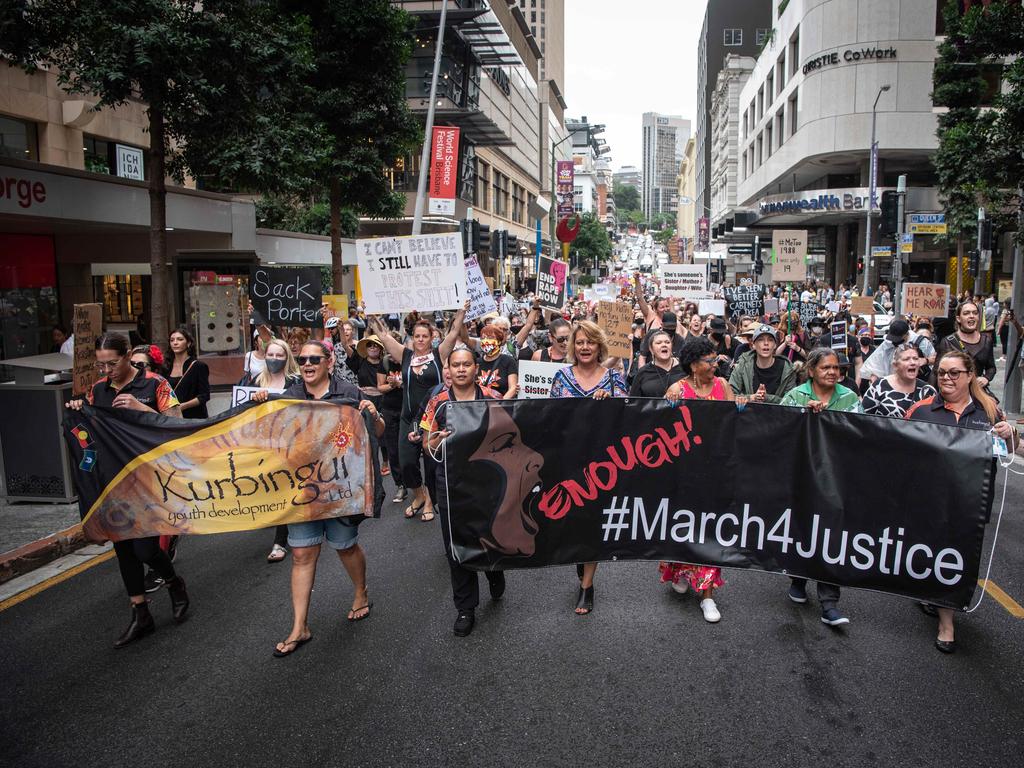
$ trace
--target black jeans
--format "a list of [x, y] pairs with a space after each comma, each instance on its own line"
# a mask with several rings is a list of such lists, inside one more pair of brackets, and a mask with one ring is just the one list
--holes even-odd
[[[816, 582], [818, 599], [823, 612], [831, 608], [835, 608], [840, 596], [840, 587], [835, 585], [820, 582]], [[790, 577], [793, 585], [802, 586], [806, 589], [807, 579]]]
[[383, 440], [387, 453], [387, 460], [391, 470], [391, 474], [396, 486], [404, 486], [399, 455], [400, 425], [400, 411], [384, 409], [381, 413], [385, 421], [385, 429]]
[[114, 542], [114, 546], [122, 579], [129, 596], [141, 596], [145, 594], [144, 577], [146, 564], [167, 582], [177, 577], [168, 554], [159, 547], [159, 536], [153, 536]]
[[412, 489], [421, 487], [424, 483], [420, 465], [422, 453], [422, 442], [413, 443], [408, 440], [408, 434], [414, 430], [412, 422], [402, 417], [399, 424], [398, 445], [398, 453], [403, 483], [405, 487]]
[[283, 548], [287, 548], [288, 526], [287, 524], [282, 524], [275, 527], [274, 544]]

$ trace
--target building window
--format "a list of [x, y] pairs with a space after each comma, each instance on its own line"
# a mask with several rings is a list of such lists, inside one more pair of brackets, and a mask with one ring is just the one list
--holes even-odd
[[770, 105], [774, 98], [775, 92], [775, 84], [774, 71], [770, 71], [767, 77], [765, 89], [766, 103], [766, 108]]
[[473, 203], [475, 208], [486, 211], [488, 208], [488, 193], [490, 181], [490, 166], [478, 159], [476, 165], [476, 180]]
[[776, 95], [780, 95], [784, 89], [786, 78], [785, 55], [785, 50], [779, 56], [776, 65], [776, 76], [778, 91]]
[[758, 135], [756, 143], [756, 167], [760, 167], [763, 161], [763, 132]]
[[787, 119], [789, 127], [789, 136], [793, 136], [796, 132], [798, 125], [798, 116], [797, 112], [798, 100], [798, 92], [794, 92], [788, 102], [788, 114]]
[[768, 38], [769, 34], [769, 30], [762, 28], [757, 28], [755, 35], [755, 44], [759, 47], [763, 45]]
[[740, 28], [729, 28], [724, 30], [724, 39], [723, 44], [726, 46], [741, 46], [743, 41], [743, 30]]
[[777, 113], [775, 119], [775, 134], [778, 148], [785, 142], [784, 123], [784, 110], [780, 109]]
[[[85, 170], [91, 172], [112, 175], [117, 175], [117, 151], [115, 142], [92, 136], [83, 135], [83, 147], [85, 158]], [[142, 168], [144, 178], [149, 176], [145, 172], [147, 168], [143, 162]], [[132, 147], [138, 150], [144, 154], [144, 150]]]
[[515, 183], [512, 188], [512, 220], [517, 223], [524, 224], [524, 188]]
[[799, 71], [799, 28], [793, 33], [788, 46], [788, 52], [787, 56], [789, 64], [789, 77], [791, 78]]
[[764, 132], [765, 138], [765, 144], [766, 158], [770, 157], [773, 152], [773, 125], [771, 120], [769, 120]]
[[507, 218], [509, 214], [509, 181], [508, 177], [495, 170], [493, 181], [493, 212], [498, 216]]
[[757, 93], [757, 120], [759, 120], [763, 117], [765, 104], [765, 98], [764, 100], [765, 90], [762, 84]]
[[37, 127], [35, 123], [13, 119], [5, 116], [0, 116], [0, 157], [27, 160], [38, 160], [38, 150]]
[[746, 179], [748, 174], [747, 171], [747, 153], [748, 152], [744, 151], [741, 156], [742, 179]]
[[749, 134], [748, 123], [748, 113], [745, 109], [742, 116], [743, 134], [743, 139], [747, 138]]
[[475, 149], [473, 144], [465, 142], [461, 150], [462, 159], [460, 165], [459, 198], [472, 205], [475, 198], [476, 160]]

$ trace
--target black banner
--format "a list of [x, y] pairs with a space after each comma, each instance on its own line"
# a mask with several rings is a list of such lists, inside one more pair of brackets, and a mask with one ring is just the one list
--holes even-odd
[[470, 568], [523, 568], [606, 560], [661, 560], [764, 570], [892, 593], [951, 607], [967, 606], [976, 585], [985, 524], [990, 511], [993, 468], [991, 444], [986, 432], [913, 421], [767, 405], [690, 401], [674, 409], [665, 400], [631, 399], [526, 400], [509, 404], [481, 401], [452, 404], [446, 462], [450, 548], [456, 560]]
[[730, 318], [739, 315], [748, 315], [758, 317], [764, 314], [764, 305], [765, 285], [742, 285], [723, 289], [728, 311]]
[[254, 309], [267, 324], [279, 326], [320, 327], [323, 321], [321, 314], [322, 288], [320, 269], [316, 267], [290, 268], [260, 267], [251, 267], [249, 294]]

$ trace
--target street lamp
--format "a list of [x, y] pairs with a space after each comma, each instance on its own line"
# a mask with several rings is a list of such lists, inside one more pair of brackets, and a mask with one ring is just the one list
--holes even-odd
[[879, 89], [873, 104], [872, 113], [871, 143], [869, 149], [869, 197], [866, 214], [865, 251], [863, 285], [862, 295], [867, 295], [868, 287], [868, 280], [871, 263], [871, 218], [873, 211], [873, 199], [876, 188], [877, 156], [876, 135], [876, 115], [877, 105], [882, 93], [890, 90], [890, 84], [884, 84]]

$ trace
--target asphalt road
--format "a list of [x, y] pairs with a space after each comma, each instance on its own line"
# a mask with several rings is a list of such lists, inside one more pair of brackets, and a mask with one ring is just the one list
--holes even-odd
[[[1020, 766], [1024, 747], [1024, 622], [989, 597], [973, 615], [958, 617], [958, 653], [948, 658], [932, 648], [936, 624], [905, 599], [846, 589], [841, 604], [853, 622], [838, 632], [821, 625], [816, 605], [795, 606], [785, 598], [785, 577], [730, 570], [717, 599], [724, 618], [718, 626], [705, 624], [693, 595], [680, 596], [659, 585], [654, 563], [604, 564], [598, 572], [596, 611], [583, 619], [572, 615], [575, 575], [571, 567], [510, 573], [505, 600], [493, 605], [485, 594], [473, 636], [460, 640], [451, 633], [454, 614], [438, 524], [403, 520], [395, 504], [386, 506], [384, 519], [363, 524], [360, 535], [368, 553], [373, 616], [360, 624], [344, 621], [352, 590], [336, 557], [322, 558], [310, 617], [315, 639], [289, 659], [273, 659], [271, 651], [290, 629], [289, 564], [266, 565], [270, 531], [193, 538], [184, 541], [176, 565], [189, 583], [194, 608], [186, 624], [173, 626], [165, 590], [152, 596], [158, 632], [123, 651], [110, 646], [129, 618], [115, 561], [107, 561], [0, 613], [0, 756], [11, 766], [284, 766], [591, 765], [800, 766]], [[1024, 604], [1024, 525], [1021, 521], [1024, 477], [1013, 476], [992, 577], [1012, 598]]]

